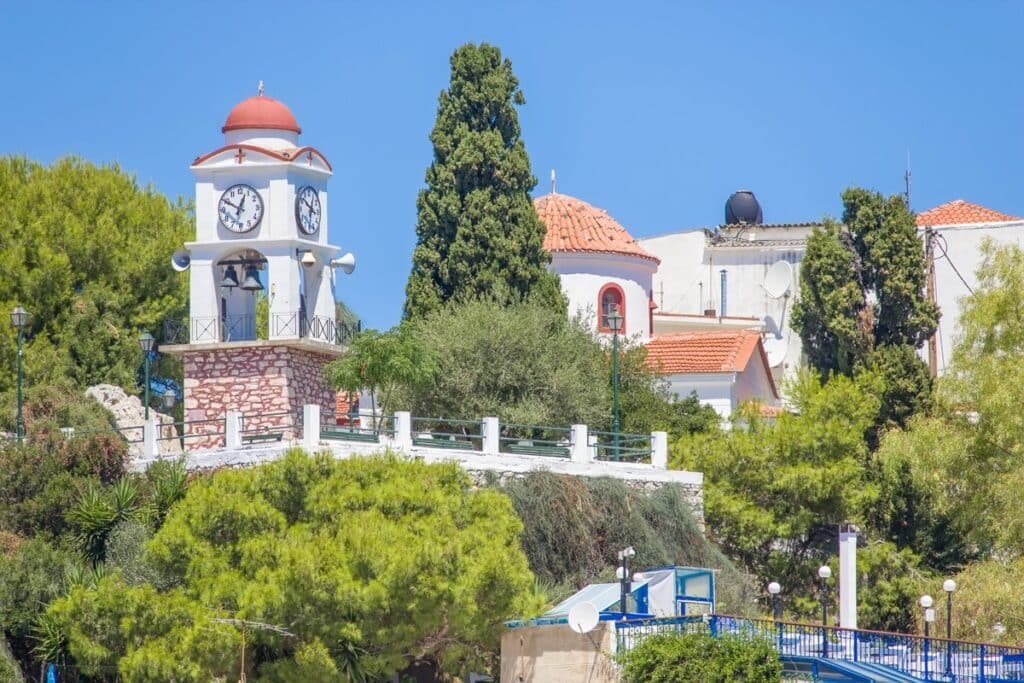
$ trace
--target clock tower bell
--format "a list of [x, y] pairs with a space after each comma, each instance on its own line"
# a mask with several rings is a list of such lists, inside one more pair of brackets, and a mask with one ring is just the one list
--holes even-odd
[[301, 128], [288, 106], [264, 94], [261, 81], [258, 94], [234, 106], [223, 125], [223, 145], [196, 158], [190, 166], [196, 180], [195, 210], [196, 238], [176, 253], [171, 265], [190, 274], [189, 317], [165, 327], [164, 351], [183, 357], [186, 436], [192, 435], [189, 448], [219, 445], [220, 437], [202, 435], [220, 429], [203, 429], [202, 420], [220, 421], [229, 410], [243, 413], [246, 431], [264, 429], [294, 435], [304, 403], [320, 404], [326, 411], [334, 408], [334, 392], [323, 382], [323, 366], [340, 353], [353, 330], [335, 320], [334, 266], [350, 272], [355, 262], [351, 255], [336, 259], [340, 249], [328, 243], [328, 183], [333, 168], [320, 150], [300, 143]]

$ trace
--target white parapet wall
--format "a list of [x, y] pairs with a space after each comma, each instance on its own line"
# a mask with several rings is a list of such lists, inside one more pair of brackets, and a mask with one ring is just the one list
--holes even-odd
[[[668, 485], [676, 485], [683, 491], [699, 523], [703, 526], [703, 473], [667, 469], [667, 435], [657, 432], [652, 438], [652, 464], [598, 460], [591, 459], [593, 448], [574, 448], [570, 457], [498, 452], [491, 442], [485, 445], [487, 452], [437, 446], [414, 445], [403, 433], [409, 420], [406, 414], [396, 416], [397, 434], [392, 438], [381, 438], [377, 441], [322, 440], [312, 449], [309, 432], [300, 440], [243, 445], [231, 437], [234, 425], [239, 421], [237, 414], [231, 414], [226, 425], [231, 446], [191, 451], [185, 454], [187, 468], [191, 471], [253, 466], [277, 460], [289, 448], [298, 447], [329, 453], [338, 459], [390, 451], [430, 463], [455, 462], [467, 471], [478, 486], [493, 482], [502, 483], [538, 470], [579, 477], [607, 477], [620, 480], [635, 488], [653, 490]], [[133, 458], [130, 468], [140, 472], [161, 457], [152, 455]], [[571, 429], [578, 441], [585, 443], [586, 426], [576, 425]], [[490, 442], [496, 441], [497, 424], [486, 423], [490, 428]]]

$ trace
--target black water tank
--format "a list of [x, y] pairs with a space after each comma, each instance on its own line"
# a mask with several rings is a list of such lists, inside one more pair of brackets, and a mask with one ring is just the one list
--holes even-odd
[[762, 209], [753, 193], [748, 190], [738, 190], [731, 195], [727, 201], [725, 208], [725, 223], [729, 225], [736, 224], [759, 224], [763, 223]]

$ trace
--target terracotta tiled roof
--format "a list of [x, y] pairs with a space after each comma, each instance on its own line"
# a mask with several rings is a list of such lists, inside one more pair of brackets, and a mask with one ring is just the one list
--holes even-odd
[[335, 402], [335, 410], [336, 424], [341, 425], [348, 425], [350, 420], [349, 413], [354, 404], [358, 403], [358, 395], [344, 391], [340, 391], [336, 393]]
[[573, 197], [556, 193], [534, 198], [534, 205], [538, 215], [547, 228], [544, 248], [550, 252], [592, 252], [631, 255], [660, 263], [660, 259], [643, 249], [629, 233], [605, 211]]
[[673, 333], [654, 336], [646, 345], [648, 364], [663, 374], [693, 374], [742, 372], [753, 359], [762, 363], [772, 387], [773, 394], [778, 395], [760, 335], [757, 331], [740, 329]]
[[916, 215], [916, 225], [921, 226], [964, 225], [982, 223], [1021, 221], [1021, 218], [989, 209], [980, 205], [960, 199], [957, 199], [940, 205]]

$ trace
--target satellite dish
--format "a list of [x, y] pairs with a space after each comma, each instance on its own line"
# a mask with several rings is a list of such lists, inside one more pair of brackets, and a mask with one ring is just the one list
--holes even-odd
[[777, 261], [767, 271], [763, 287], [768, 295], [773, 298], [777, 299], [785, 295], [789, 292], [791, 286], [793, 275], [793, 270], [791, 264], [785, 261]]
[[171, 258], [171, 263], [172, 267], [175, 271], [182, 272], [188, 270], [190, 266], [190, 254], [188, 250], [184, 249], [179, 249], [174, 252]]
[[588, 633], [596, 627], [599, 621], [600, 616], [596, 607], [591, 602], [582, 602], [572, 607], [568, 614], [568, 622], [571, 629], [580, 634]]
[[783, 337], [770, 334], [763, 340], [765, 351], [768, 361], [769, 367], [774, 368], [782, 364], [785, 360], [788, 350], [788, 341]]
[[332, 260], [330, 265], [334, 268], [341, 268], [346, 274], [350, 274], [354, 271], [356, 263], [355, 256], [350, 252], [337, 259]]

